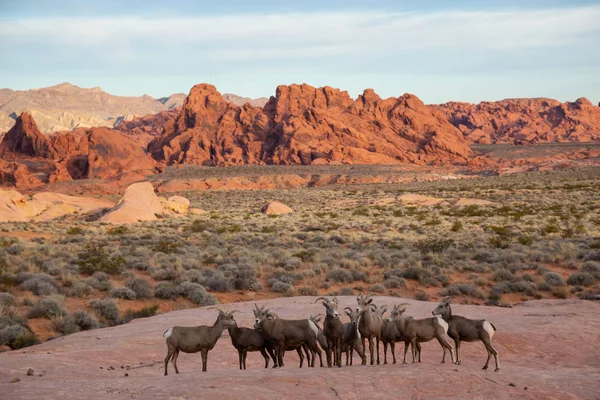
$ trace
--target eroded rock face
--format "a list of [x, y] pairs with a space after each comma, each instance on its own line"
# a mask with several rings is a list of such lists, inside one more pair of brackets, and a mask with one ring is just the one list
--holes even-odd
[[499, 143], [532, 144], [543, 142], [586, 142], [600, 139], [600, 107], [595, 107], [588, 99], [582, 98], [578, 99], [574, 102], [561, 103], [552, 99], [539, 98], [535, 99], [509, 99], [496, 102], [483, 102], [476, 104], [452, 102], [433, 107], [437, 108], [444, 113], [450, 122], [460, 130], [469, 142], [483, 144]]
[[293, 210], [288, 206], [282, 203], [275, 201], [270, 201], [262, 207], [261, 212], [267, 215], [281, 215], [293, 213]]
[[43, 183], [50, 183], [85, 178], [111, 178], [127, 172], [134, 172], [149, 174], [154, 172], [156, 163], [143, 149], [139, 144], [117, 131], [106, 128], [95, 128], [73, 132], [66, 132], [45, 136], [40, 133], [35, 123], [29, 114], [23, 113], [13, 128], [5, 134], [0, 143], [0, 160], [3, 164], [0, 180], [1, 185], [22, 188], [37, 186]]
[[415, 163], [420, 164], [449, 162], [466, 163], [472, 154], [459, 130], [446, 120], [444, 114], [423, 104], [416, 96], [408, 95], [382, 100], [370, 89], [353, 101], [347, 93], [330, 87], [316, 88], [306, 85], [279, 86], [276, 93], [262, 109], [246, 104], [240, 107], [226, 101], [212, 85], [201, 84], [193, 87], [173, 125], [167, 124], [162, 135], [149, 143], [148, 149], [155, 159], [166, 164], [229, 165], [257, 164], [370, 163]]

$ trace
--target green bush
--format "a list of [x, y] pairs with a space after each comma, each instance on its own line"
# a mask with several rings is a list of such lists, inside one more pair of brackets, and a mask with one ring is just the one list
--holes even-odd
[[52, 325], [55, 331], [65, 335], [81, 331], [89, 330], [98, 328], [100, 326], [97, 320], [91, 315], [84, 311], [77, 311], [72, 314], [60, 318], [54, 319]]
[[153, 304], [155, 305], [145, 307], [138, 311], [127, 310], [123, 318], [123, 322], [126, 323], [134, 319], [141, 318], [145, 318], [150, 317], [155, 315], [159, 309], [159, 304]]
[[111, 256], [106, 253], [103, 246], [90, 241], [86, 246], [84, 251], [79, 253], [77, 263], [80, 267], [80, 272], [87, 275], [91, 275], [96, 272], [104, 272], [112, 275], [119, 274], [126, 265], [126, 261], [122, 255]]
[[171, 254], [179, 252], [179, 250], [182, 246], [182, 244], [171, 239], [160, 239], [158, 243], [153, 247], [153, 251], [156, 252], [161, 252], [165, 254]]
[[551, 286], [565, 286], [566, 284], [564, 280], [561, 276], [561, 275], [555, 272], [548, 272], [544, 275], [544, 279], [547, 284]]
[[149, 283], [146, 279], [140, 278], [132, 278], [126, 281], [126, 287], [132, 290], [135, 294], [136, 298], [141, 299], [148, 298], [151, 296], [151, 292]]
[[484, 297], [483, 295], [475, 285], [467, 284], [454, 284], [445, 288], [441, 293], [444, 296], [457, 296], [462, 295], [471, 296], [479, 299], [483, 299]]
[[136, 293], [131, 289], [127, 287], [118, 287], [111, 289], [109, 293], [110, 297], [128, 300], [132, 300], [136, 299]]
[[23, 285], [23, 289], [30, 291], [39, 296], [44, 296], [52, 294], [58, 293], [58, 287], [54, 279], [50, 276], [46, 274], [38, 274], [31, 277], [24, 281]]
[[120, 320], [119, 312], [118, 308], [116, 304], [113, 300], [109, 299], [92, 299], [89, 304], [95, 313], [106, 322], [109, 326], [113, 326], [119, 324]]
[[5, 345], [14, 350], [38, 344], [41, 342], [34, 333], [27, 327], [17, 324], [4, 326], [0, 331], [0, 344]]
[[350, 283], [354, 282], [354, 277], [351, 271], [343, 269], [333, 269], [329, 271], [328, 272], [326, 276], [327, 280], [328, 280], [341, 283]]
[[386, 287], [383, 285], [378, 283], [373, 285], [372, 285], [370, 289], [373, 292], [377, 293], [381, 293], [385, 292]]
[[567, 279], [567, 284], [575, 286], [589, 286], [593, 285], [596, 281], [596, 280], [590, 273], [584, 272], [577, 272], [573, 274]]
[[76, 226], [68, 229], [66, 232], [67, 235], [79, 235], [83, 234], [83, 229], [80, 227]]
[[157, 284], [154, 289], [154, 296], [158, 298], [169, 299], [175, 299], [181, 294], [180, 289], [175, 283], [168, 281], [162, 281]]
[[201, 285], [196, 283], [188, 282], [184, 282], [179, 285], [179, 289], [182, 296], [201, 306], [213, 305], [218, 303], [216, 297], [206, 292], [205, 288]]
[[28, 318], [35, 318], [44, 317], [50, 319], [55, 317], [59, 317], [67, 314], [67, 312], [63, 305], [54, 299], [50, 297], [45, 297], [39, 299], [27, 314]]

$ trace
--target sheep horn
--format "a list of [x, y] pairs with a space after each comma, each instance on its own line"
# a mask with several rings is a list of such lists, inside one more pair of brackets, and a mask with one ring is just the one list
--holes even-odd
[[345, 310], [349, 310], [350, 313], [354, 312], [353, 311], [350, 307], [345, 307], [344, 310], [345, 312]]
[[326, 303], [328, 304], [330, 301], [324, 297], [322, 296], [318, 298], [317, 298], [314, 303], [316, 303], [321, 300], [322, 300]]

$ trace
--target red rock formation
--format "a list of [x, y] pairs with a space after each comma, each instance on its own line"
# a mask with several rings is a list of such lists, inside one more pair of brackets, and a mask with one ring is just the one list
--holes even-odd
[[86, 131], [66, 132], [45, 136], [40, 133], [30, 115], [24, 113], [13, 128], [5, 134], [0, 143], [0, 159], [4, 164], [0, 178], [0, 184], [19, 187], [30, 187], [46, 182], [50, 183], [82, 178], [111, 178], [128, 172], [153, 173], [156, 163], [143, 149], [140, 145], [117, 131], [106, 128], [92, 128]]
[[31, 115], [24, 111], [18, 118], [14, 126], [4, 135], [0, 144], [0, 153], [19, 153], [28, 156], [47, 158], [51, 158], [55, 156], [54, 150], [46, 137], [38, 129]]
[[328, 162], [340, 162], [353, 164], [410, 162], [420, 164], [450, 162], [465, 163], [472, 155], [460, 132], [446, 120], [444, 114], [423, 104], [416, 96], [410, 95], [383, 100], [371, 90], [367, 90], [354, 102], [346, 92], [328, 87], [314, 88], [308, 85], [279, 86], [276, 93], [262, 109], [246, 104], [240, 107], [226, 101], [212, 85], [202, 84], [193, 87], [174, 123], [166, 125], [163, 134], [149, 143], [148, 149], [156, 160], [170, 164], [227, 165], [254, 164], [306, 164]]
[[477, 104], [451, 102], [434, 107], [445, 113], [450, 122], [462, 131], [468, 142], [485, 144], [496, 143], [534, 144], [540, 142], [586, 142], [600, 139], [600, 107], [596, 107], [587, 99], [581, 98], [573, 102], [562, 103], [552, 99], [540, 98], [536, 99], [509, 99], [496, 102], [484, 102]]
[[163, 133], [164, 127], [170, 124], [173, 124], [180, 112], [180, 108], [178, 107], [171, 110], [161, 112], [157, 114], [151, 114], [141, 117], [137, 117], [129, 121], [125, 121], [115, 128], [117, 130], [123, 133], [135, 141], [145, 146], [152, 140]]

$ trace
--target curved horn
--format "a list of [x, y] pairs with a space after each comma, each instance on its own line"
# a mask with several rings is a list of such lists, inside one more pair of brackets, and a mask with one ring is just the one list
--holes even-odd
[[344, 310], [345, 312], [345, 310], [349, 310], [350, 313], [354, 312], [353, 311], [350, 307], [345, 307]]
[[318, 302], [318, 301], [322, 300], [328, 304], [329, 304], [330, 301], [324, 297], [322, 296], [318, 298], [317, 298], [313, 304]]
[[357, 296], [357, 301], [359, 301], [363, 299], [363, 295], [361, 291]]
[[445, 297], [440, 301], [443, 303], [449, 303], [451, 299], [451, 296], [447, 296]]

